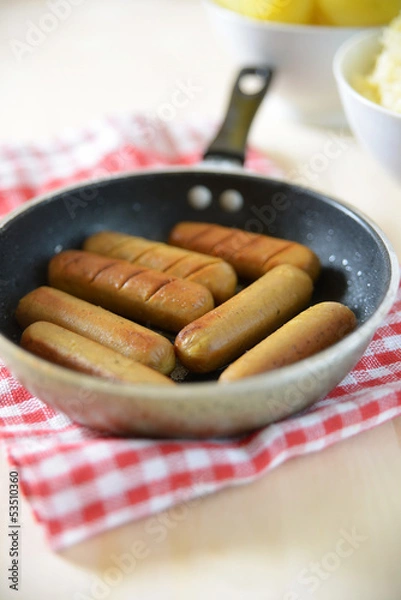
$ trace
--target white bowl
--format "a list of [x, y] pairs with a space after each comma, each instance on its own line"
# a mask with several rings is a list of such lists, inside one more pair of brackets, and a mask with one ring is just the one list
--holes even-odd
[[221, 7], [212, 0], [205, 0], [206, 9], [221, 39], [240, 64], [267, 63], [275, 68], [275, 75], [269, 94], [281, 113], [293, 119], [311, 124], [342, 126], [346, 121], [332, 71], [332, 64], [335, 53], [342, 43], [357, 32], [362, 32], [362, 28], [298, 25], [262, 21], [250, 18]]
[[401, 182], [401, 114], [386, 109], [364, 97], [353, 86], [355, 77], [367, 74], [373, 66], [381, 47], [380, 40], [382, 32], [366, 32], [350, 39], [339, 49], [335, 56], [333, 68], [339, 91], [350, 127], [358, 140], [397, 180]]

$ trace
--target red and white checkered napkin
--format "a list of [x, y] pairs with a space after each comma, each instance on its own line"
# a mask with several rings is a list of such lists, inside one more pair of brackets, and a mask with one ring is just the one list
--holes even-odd
[[[235, 440], [182, 441], [162, 441], [112, 438], [78, 426], [34, 397], [13, 379], [5, 367], [0, 365], [0, 434], [5, 439], [10, 462], [18, 468], [22, 488], [37, 518], [42, 524], [53, 548], [60, 549], [128, 521], [145, 517], [179, 503], [226, 487], [251, 481], [291, 457], [322, 449], [340, 440], [377, 425], [401, 413], [401, 289], [396, 303], [359, 364], [331, 394], [303, 414]], [[97, 123], [85, 131], [75, 132], [42, 144], [0, 146], [0, 208], [3, 213], [44, 189], [77, 179], [145, 166], [196, 162], [213, 128], [209, 125], [170, 127], [139, 118], [126, 117], [118, 120]], [[251, 151], [248, 166], [265, 173], [277, 172], [270, 160]]]

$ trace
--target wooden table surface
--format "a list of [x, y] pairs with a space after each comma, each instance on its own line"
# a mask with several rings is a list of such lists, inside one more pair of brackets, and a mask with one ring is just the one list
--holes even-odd
[[[8, 468], [3, 447], [1, 455], [0, 516], [0, 598], [29, 600], [136, 599], [190, 599], [218, 598], [268, 600], [378, 600], [398, 600], [401, 596], [401, 570], [398, 563], [401, 550], [401, 419], [396, 419], [318, 453], [291, 460], [254, 483], [224, 491], [187, 506], [184, 519], [177, 520], [171, 510], [161, 516], [166, 526], [164, 539], [148, 539], [144, 520], [107, 532], [58, 554], [51, 552], [40, 527], [33, 519], [29, 505], [22, 499], [21, 562], [20, 592], [9, 591], [5, 567], [8, 563], [6, 533]], [[27, 49], [14, 41], [25, 42], [28, 32], [48, 12], [52, 0], [0, 0], [0, 140], [36, 140], [107, 114], [138, 110], [154, 116], [163, 104], [170, 101], [178, 82], [190, 82], [197, 89], [186, 105], [177, 108], [176, 120], [221, 117], [237, 66], [213, 32], [201, 3], [196, 0], [113, 0], [58, 0], [66, 11], [53, 30]], [[346, 201], [370, 216], [388, 236], [401, 260], [401, 189], [357, 144], [347, 130], [316, 129], [282, 120], [271, 114], [267, 100], [256, 118], [250, 141], [276, 160], [288, 177]], [[117, 556], [121, 557], [138, 540], [144, 540], [148, 553], [115, 585], [106, 585], [104, 576]], [[339, 150], [322, 172], [314, 170], [316, 156], [323, 154], [329, 140], [334, 140]]]

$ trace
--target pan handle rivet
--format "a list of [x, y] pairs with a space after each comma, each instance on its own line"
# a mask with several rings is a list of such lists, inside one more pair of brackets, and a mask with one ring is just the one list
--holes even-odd
[[244, 203], [244, 199], [241, 193], [236, 190], [225, 190], [221, 195], [219, 199], [219, 203], [222, 209], [228, 212], [237, 212], [242, 208]]
[[198, 185], [200, 186], [195, 186], [188, 191], [188, 202], [192, 208], [199, 210], [205, 209], [211, 204], [212, 200], [212, 192], [206, 186]]

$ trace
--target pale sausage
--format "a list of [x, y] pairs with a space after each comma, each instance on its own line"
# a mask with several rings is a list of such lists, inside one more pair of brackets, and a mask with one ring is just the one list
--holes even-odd
[[282, 265], [276, 267], [251, 284], [229, 300], [187, 326], [176, 337], [175, 346], [177, 354], [184, 366], [195, 372], [207, 372], [222, 367], [262, 340], [266, 336], [309, 305], [313, 289], [313, 282], [307, 273], [291, 265]]
[[35, 321], [48, 321], [102, 344], [132, 359], [142, 363], [165, 374], [169, 374], [175, 368], [175, 355], [173, 345], [163, 336], [153, 331], [104, 309], [59, 290], [47, 286], [43, 286], [34, 290], [22, 298], [18, 304], [15, 317], [23, 330]]
[[339, 341], [354, 329], [357, 323], [354, 313], [343, 304], [335, 302], [322, 302], [309, 308], [293, 318], [226, 368], [220, 376], [219, 381], [223, 383], [233, 381], [279, 368], [296, 362], [311, 356]]
[[21, 339], [22, 347], [34, 354], [53, 363], [73, 370], [107, 379], [132, 383], [142, 383], [168, 385], [174, 385], [173, 381], [164, 375], [138, 362], [132, 360], [98, 343], [51, 323], [39, 321], [29, 326], [23, 333]]

